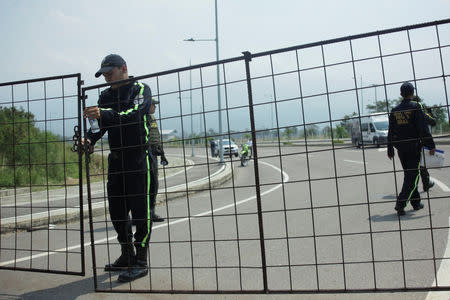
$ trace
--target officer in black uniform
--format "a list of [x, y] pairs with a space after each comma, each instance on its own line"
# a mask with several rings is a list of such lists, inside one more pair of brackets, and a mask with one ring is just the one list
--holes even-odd
[[398, 196], [395, 208], [398, 216], [405, 215], [404, 207], [410, 202], [415, 211], [424, 207], [420, 200], [420, 195], [417, 189], [417, 184], [420, 167], [420, 158], [422, 145], [426, 146], [430, 149], [430, 154], [434, 156], [435, 150], [435, 144], [424, 119], [424, 114], [417, 102], [412, 101], [414, 96], [414, 88], [411, 83], [406, 82], [401, 85], [400, 91], [403, 98], [401, 103], [393, 108], [389, 116], [388, 146], [387, 155], [391, 160], [394, 156], [394, 147], [396, 148], [404, 171], [404, 180], [401, 192]]
[[[425, 106], [421, 101], [420, 97], [416, 96], [415, 96], [413, 100], [419, 104], [424, 114], [426, 124], [431, 127], [436, 126], [436, 119], [431, 109]], [[434, 186], [434, 182], [430, 180], [430, 176], [426, 166], [422, 165], [421, 164], [420, 170], [420, 174], [423, 186], [423, 190], [426, 192], [431, 188]], [[431, 133], [431, 128], [430, 131]]]
[[[150, 119], [150, 110], [152, 98], [150, 88], [145, 84], [131, 80], [124, 83], [113, 84], [100, 94], [97, 106], [89, 107], [84, 110], [84, 116], [90, 120], [97, 119], [100, 127], [100, 132], [93, 132], [90, 128], [87, 134], [87, 142], [92, 147], [107, 131], [110, 151], [108, 159], [108, 180], [107, 187], [110, 216], [121, 247], [121, 256], [113, 263], [105, 266], [105, 271], [122, 271], [119, 276], [119, 281], [126, 282], [145, 276], [148, 272], [147, 263], [147, 254], [152, 225], [149, 196], [150, 184], [150, 150], [148, 142]], [[111, 54], [104, 58], [98, 71], [95, 76], [103, 75], [108, 83], [129, 79], [125, 59], [116, 54]], [[131, 223], [136, 225], [133, 242]], [[129, 218], [130, 211], [132, 219]]]
[[151, 157], [151, 177], [150, 192], [151, 212], [152, 222], [163, 222], [164, 218], [160, 217], [155, 211], [156, 199], [158, 192], [159, 185], [158, 174], [158, 160], [157, 156], [161, 156], [161, 165], [165, 166], [168, 165], [168, 161], [165, 155], [157, 122], [154, 116], [156, 109], [156, 105], [159, 104], [159, 101], [152, 98], [152, 104], [150, 110], [151, 123], [150, 124], [150, 145], [152, 154]]

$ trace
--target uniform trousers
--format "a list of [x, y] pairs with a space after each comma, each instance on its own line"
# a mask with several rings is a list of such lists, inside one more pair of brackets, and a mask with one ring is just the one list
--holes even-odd
[[[122, 244], [128, 244], [132, 242], [133, 235], [131, 225], [133, 224], [137, 227], [134, 236], [134, 242], [136, 246], [146, 247], [150, 238], [152, 225], [150, 216], [151, 212], [149, 197], [150, 180], [150, 176], [149, 172], [150, 168], [149, 155], [145, 152], [135, 152], [131, 154], [118, 151], [110, 154], [108, 158], [108, 181], [107, 186], [110, 217], [118, 236], [118, 241]], [[132, 223], [130, 220], [129, 213], [131, 213]]]
[[395, 209], [401, 209], [405, 207], [410, 200], [412, 206], [415, 207], [419, 206], [420, 202], [420, 195], [418, 191], [418, 183], [420, 172], [420, 151], [403, 150], [397, 149], [398, 155], [402, 165], [404, 173], [404, 179], [401, 191], [398, 197]]
[[156, 155], [152, 155], [151, 157], [150, 164], [151, 165], [150, 176], [151, 180], [150, 185], [150, 204], [151, 210], [154, 214], [155, 203], [156, 205], [156, 199], [158, 192], [159, 185], [158, 178], [158, 160]]

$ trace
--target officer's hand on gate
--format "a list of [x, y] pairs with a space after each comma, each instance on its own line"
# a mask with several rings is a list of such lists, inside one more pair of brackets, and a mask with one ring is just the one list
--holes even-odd
[[[88, 153], [91, 154], [94, 152], [94, 147], [91, 143], [91, 140], [90, 139], [86, 139], [86, 141], [88, 145]], [[85, 140], [84, 138], [81, 138], [81, 153], [84, 154]]]
[[96, 106], [89, 106], [84, 109], [83, 114], [84, 117], [90, 119], [88, 120], [96, 119], [100, 119], [101, 115], [100, 113], [100, 109]]
[[434, 148], [430, 150], [429, 153], [430, 155], [434, 155], [435, 154], [435, 150], [437, 149]]

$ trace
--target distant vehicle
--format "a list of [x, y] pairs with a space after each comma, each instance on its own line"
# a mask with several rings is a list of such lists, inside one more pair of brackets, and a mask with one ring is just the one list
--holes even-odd
[[359, 118], [354, 119], [353, 121], [351, 133], [352, 142], [358, 149], [362, 145], [374, 145], [377, 147], [387, 143], [387, 137], [389, 124], [388, 121], [388, 117], [387, 113], [375, 113], [366, 117], [362, 117], [360, 122]]
[[[229, 140], [230, 139], [223, 139], [222, 141], [223, 151], [223, 155], [229, 155], [229, 156], [233, 155], [236, 157], [240, 156], [239, 155], [239, 151], [238, 147], [234, 142]], [[215, 141], [216, 145], [215, 154], [216, 157], [219, 156], [219, 145], [220, 141], [218, 140]]]

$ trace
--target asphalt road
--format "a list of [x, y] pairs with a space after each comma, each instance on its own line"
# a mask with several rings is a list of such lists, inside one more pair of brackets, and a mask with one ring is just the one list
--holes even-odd
[[[440, 259], [449, 256], [449, 219], [450, 169], [429, 170], [437, 185], [428, 194], [421, 192], [426, 208], [419, 211], [407, 210], [407, 215], [399, 221], [393, 209], [396, 191], [401, 189], [402, 173], [392, 174], [393, 165], [383, 148], [343, 149], [329, 152], [330, 146], [309, 147], [307, 156], [304, 147], [259, 148], [259, 175], [265, 253], [269, 289], [283, 292], [293, 290], [323, 292], [336, 290], [392, 289], [432, 287], [436, 273], [439, 286], [450, 286], [449, 260]], [[262, 290], [260, 227], [258, 223], [254, 163], [242, 168], [235, 160], [234, 178], [219, 188], [170, 201], [165, 206], [158, 206], [157, 212], [169, 221], [154, 224], [150, 250], [150, 275], [129, 284], [118, 284], [117, 273], [104, 273], [103, 265], [117, 257], [118, 249], [111, 224], [105, 216], [94, 218], [92, 237], [95, 241], [95, 277], [91, 257], [89, 226], [85, 223], [86, 278], [80, 277], [0, 270], [0, 290], [4, 295], [35, 299], [53, 299], [50, 294], [54, 293], [65, 299], [96, 299], [104, 294], [93, 294], [93, 280], [97, 279], [98, 289], [106, 291], [169, 291], [174, 290], [191, 292], [195, 290], [211, 291]], [[21, 267], [47, 268], [76, 271], [81, 270], [78, 224], [73, 223], [66, 225], [58, 225], [50, 230], [1, 235], [1, 265]], [[439, 295], [420, 292], [363, 294], [366, 299], [397, 299], [400, 294], [405, 299], [425, 299]], [[38, 250], [58, 248], [60, 253], [48, 255]], [[333, 299], [352, 299], [349, 294], [333, 296]], [[33, 251], [12, 251], [16, 249], [30, 249], [31, 242]], [[402, 170], [396, 158], [395, 169]], [[11, 251], [5, 251], [5, 245], [11, 245]], [[450, 151], [449, 146], [441, 146], [446, 152]]]

